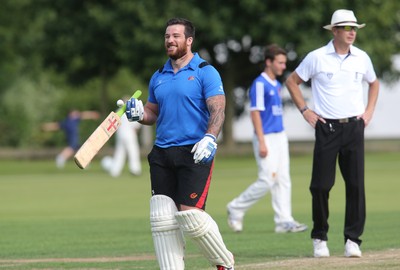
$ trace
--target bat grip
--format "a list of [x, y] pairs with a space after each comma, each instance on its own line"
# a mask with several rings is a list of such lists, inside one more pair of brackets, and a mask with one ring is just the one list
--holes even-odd
[[[117, 110], [116, 113], [119, 117], [123, 117], [121, 116], [125, 113], [126, 107], [126, 103], [124, 103], [124, 105]], [[133, 94], [131, 98], [136, 98], [136, 99], [140, 97], [142, 93], [142, 91], [140, 90], [136, 90], [134, 94]]]

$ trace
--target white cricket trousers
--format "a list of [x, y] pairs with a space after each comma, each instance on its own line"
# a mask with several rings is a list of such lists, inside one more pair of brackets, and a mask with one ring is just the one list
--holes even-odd
[[118, 177], [121, 173], [126, 161], [127, 156], [128, 158], [128, 163], [129, 171], [133, 174], [137, 175], [141, 174], [141, 169], [140, 150], [138, 142], [137, 134], [131, 130], [130, 136], [120, 136], [116, 141], [115, 150], [113, 160], [113, 165], [110, 169], [110, 175], [114, 177]]
[[294, 221], [291, 209], [291, 187], [288, 138], [285, 132], [266, 134], [264, 137], [268, 151], [268, 156], [262, 159], [259, 155], [259, 142], [255, 134], [253, 138], [253, 149], [258, 168], [258, 179], [253, 183], [242, 193], [227, 205], [232, 211], [233, 218], [238, 219], [243, 219], [245, 212], [270, 191], [271, 193], [272, 206], [274, 211], [274, 221], [276, 224], [284, 222], [290, 222]]

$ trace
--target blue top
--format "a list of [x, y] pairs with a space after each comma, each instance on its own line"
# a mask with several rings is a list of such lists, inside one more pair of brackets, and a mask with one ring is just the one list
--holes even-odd
[[69, 116], [60, 122], [60, 127], [63, 131], [64, 130], [68, 146], [74, 149], [74, 150], [78, 150], [79, 146], [79, 124], [81, 119], [78, 117], [71, 117]]
[[165, 64], [162, 70], [156, 71], [151, 78], [149, 85], [149, 94], [148, 101], [157, 104], [159, 108], [159, 113], [156, 125], [156, 136], [155, 145], [164, 148], [175, 146], [191, 145], [196, 143], [203, 138], [207, 129], [210, 114], [207, 108], [206, 101], [207, 98], [218, 95], [224, 95], [224, 92], [221, 78], [218, 72], [212, 65], [198, 66], [206, 60], [202, 60], [196, 52], [188, 65], [182, 68], [175, 74], [172, 67], [170, 58]]
[[280, 94], [281, 88], [281, 83], [276, 80], [271, 80], [266, 73], [263, 73], [254, 80], [252, 84], [249, 92], [250, 102], [250, 111], [260, 111], [260, 113], [263, 129], [264, 134], [275, 133], [280, 132], [284, 130], [283, 124], [282, 113], [282, 102]]

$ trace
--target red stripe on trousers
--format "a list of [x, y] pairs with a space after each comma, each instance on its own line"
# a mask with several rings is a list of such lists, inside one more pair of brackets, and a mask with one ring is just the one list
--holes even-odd
[[214, 159], [211, 165], [209, 176], [208, 176], [205, 188], [199, 200], [196, 205], [196, 207], [202, 209], [205, 203], [207, 196], [211, 181], [212, 173], [214, 165]]

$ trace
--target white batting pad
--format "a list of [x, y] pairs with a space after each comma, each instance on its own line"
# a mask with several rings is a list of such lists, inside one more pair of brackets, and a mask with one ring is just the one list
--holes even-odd
[[178, 210], [173, 200], [167, 196], [161, 195], [156, 195], [151, 197], [150, 202], [150, 219], [152, 235], [157, 258], [161, 270], [184, 270], [184, 254], [185, 244], [183, 235], [175, 218], [175, 214]]
[[232, 253], [225, 246], [217, 225], [210, 215], [200, 210], [193, 209], [191, 210], [176, 212], [176, 218], [180, 227], [184, 233], [184, 234], [193, 239], [200, 249], [205, 257], [207, 258], [212, 265], [220, 265], [229, 268], [233, 267], [234, 261]]

